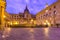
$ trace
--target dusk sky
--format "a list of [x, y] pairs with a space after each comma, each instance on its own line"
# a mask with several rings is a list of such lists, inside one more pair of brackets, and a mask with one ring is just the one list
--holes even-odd
[[10, 13], [16, 14], [20, 12], [22, 12], [23, 14], [25, 7], [26, 9], [26, 4], [28, 8], [30, 13], [32, 14], [36, 14], [37, 13], [45, 8], [46, 8], [46, 4], [50, 5], [57, 1], [58, 0], [6, 0], [7, 3], [6, 10], [9, 14]]

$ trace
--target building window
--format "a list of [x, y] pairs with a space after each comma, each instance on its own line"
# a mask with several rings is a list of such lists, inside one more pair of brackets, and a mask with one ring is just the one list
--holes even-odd
[[15, 15], [14, 17], [16, 17]]
[[56, 11], [56, 9], [54, 12], [55, 15]]
[[44, 16], [46, 16], [45, 14]]
[[13, 16], [12, 17], [13, 19]]
[[53, 7], [56, 8], [56, 6]]
[[41, 20], [43, 18], [41, 15]]
[[48, 9], [51, 10], [51, 9], [52, 8]]
[[17, 18], [19, 17], [17, 16], [16, 16]]
[[46, 14], [46, 18], [48, 15], [49, 14]]

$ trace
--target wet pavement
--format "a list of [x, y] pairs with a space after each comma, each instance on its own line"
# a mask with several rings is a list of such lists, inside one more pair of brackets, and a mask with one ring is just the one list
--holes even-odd
[[[3, 33], [2, 37], [0, 37], [0, 40], [60, 40], [60, 28], [7, 28]], [[0, 36], [1, 36], [1, 35], [0, 34]]]

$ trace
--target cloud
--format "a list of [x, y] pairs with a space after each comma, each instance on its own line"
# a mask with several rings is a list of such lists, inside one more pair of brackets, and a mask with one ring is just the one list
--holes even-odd
[[25, 11], [24, 10], [26, 5], [28, 5], [28, 6], [30, 13], [35, 14], [40, 11], [44, 9], [46, 5], [47, 2], [49, 6], [50, 5], [55, 2], [57, 1], [55, 0], [6, 0], [7, 4], [6, 10], [11, 13], [16, 13]]
[[6, 6], [7, 9], [6, 10], [10, 13], [16, 13], [24, 11], [25, 5], [23, 2], [23, 0], [6, 0], [7, 2], [7, 8]]
[[25, 0], [27, 4], [28, 2], [29, 4], [29, 0]]

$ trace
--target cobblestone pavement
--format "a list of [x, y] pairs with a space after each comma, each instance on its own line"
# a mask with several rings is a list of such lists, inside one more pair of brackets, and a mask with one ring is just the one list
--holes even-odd
[[[2, 38], [0, 37], [0, 40], [4, 39], [3, 40], [60, 40], [60, 28], [11, 28], [11, 29], [9, 29], [8, 32], [7, 29], [3, 32]], [[0, 35], [1, 36], [1, 35]]]

